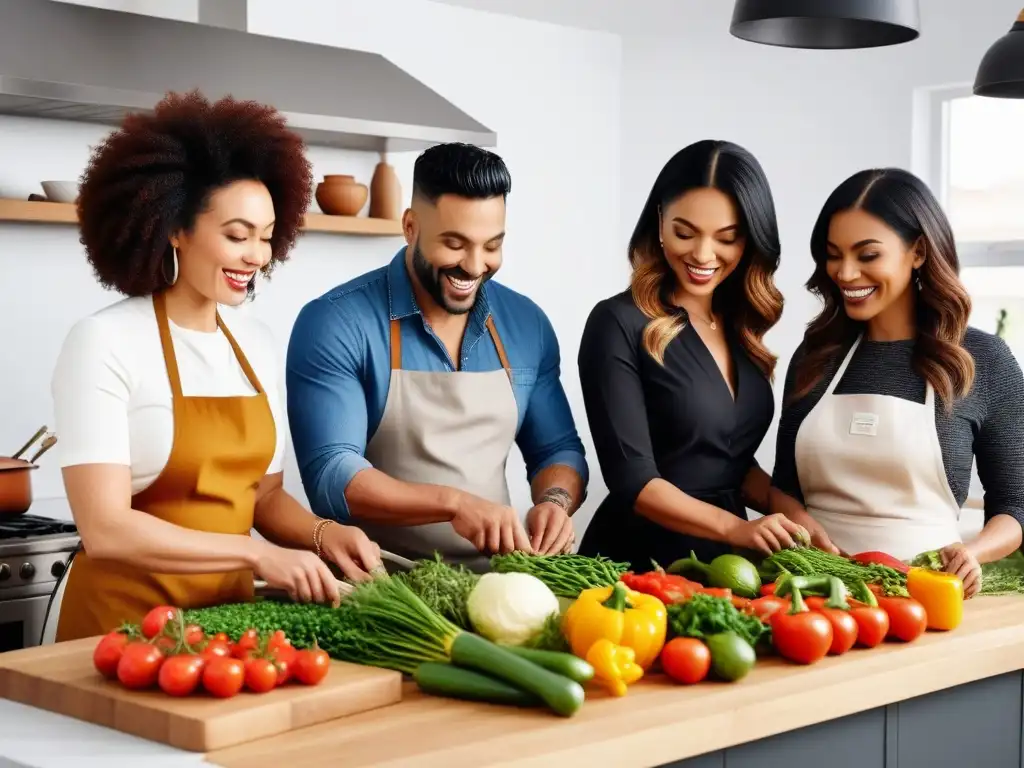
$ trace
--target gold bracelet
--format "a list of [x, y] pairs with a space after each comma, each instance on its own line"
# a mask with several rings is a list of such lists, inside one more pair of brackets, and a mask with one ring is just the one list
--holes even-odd
[[314, 525], [312, 537], [316, 555], [321, 558], [323, 557], [322, 545], [323, 539], [323, 532], [334, 520], [320, 518]]

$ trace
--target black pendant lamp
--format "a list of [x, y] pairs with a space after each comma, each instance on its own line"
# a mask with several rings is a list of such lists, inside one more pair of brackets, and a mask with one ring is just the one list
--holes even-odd
[[805, 49], [858, 49], [894, 45], [911, 41], [919, 37], [919, 12], [917, 0], [736, 0], [730, 31], [735, 37], [760, 44]]
[[973, 93], [979, 96], [1002, 98], [1024, 98], [1024, 11], [1023, 9], [1009, 32], [997, 40], [988, 50], [980, 63], [973, 89]]

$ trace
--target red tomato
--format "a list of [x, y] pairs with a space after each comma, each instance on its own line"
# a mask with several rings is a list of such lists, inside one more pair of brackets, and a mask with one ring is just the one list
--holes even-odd
[[232, 655], [240, 659], [244, 659], [248, 658], [252, 651], [258, 648], [260, 643], [260, 639], [258, 631], [254, 629], [249, 629], [241, 635], [238, 642], [234, 644], [232, 651]]
[[203, 687], [212, 695], [219, 698], [228, 698], [237, 694], [242, 689], [245, 679], [245, 670], [243, 662], [237, 659], [228, 657], [215, 657], [205, 663], [202, 678]]
[[789, 601], [774, 595], [766, 595], [751, 601], [750, 612], [765, 623], [770, 618], [772, 614], [779, 610], [789, 610]]
[[230, 645], [230, 639], [226, 633], [220, 632], [212, 636], [211, 640], [225, 643]]
[[775, 595], [776, 585], [774, 582], [770, 582], [762, 585], [760, 592], [761, 596]]
[[700, 587], [698, 592], [716, 597], [732, 600], [733, 596], [732, 591], [727, 588]]
[[851, 603], [850, 615], [854, 618], [858, 626], [857, 644], [867, 648], [873, 648], [880, 644], [885, 638], [889, 629], [889, 617], [882, 608], [856, 603]]
[[832, 625], [832, 643], [828, 651], [829, 655], [840, 655], [850, 650], [856, 642], [858, 635], [858, 624], [855, 618], [846, 610], [823, 607], [815, 610], [825, 616]]
[[271, 655], [275, 665], [278, 670], [278, 676], [277, 685], [281, 685], [291, 679], [297, 650], [289, 644], [287, 645], [279, 645], [271, 649]]
[[293, 676], [301, 683], [307, 685], [315, 685], [321, 682], [328, 673], [330, 664], [330, 657], [326, 652], [318, 648], [304, 649], [297, 652], [291, 669]]
[[661, 651], [660, 659], [663, 670], [671, 679], [684, 684], [695, 684], [705, 679], [710, 668], [711, 656], [709, 649], [702, 641], [696, 638], [682, 637], [676, 637], [668, 642]]
[[201, 652], [200, 655], [207, 661], [217, 657], [230, 657], [232, 654], [232, 648], [229, 640], [219, 640], [215, 637], [208, 642]]
[[124, 649], [129, 641], [128, 635], [115, 631], [107, 634], [101, 639], [94, 650], [93, 659], [95, 668], [105, 677], [109, 679], [117, 678], [118, 665], [123, 654]]
[[804, 596], [804, 601], [810, 610], [820, 610], [825, 607], [826, 598], [819, 596]]
[[184, 640], [188, 645], [195, 646], [201, 644], [205, 636], [202, 628], [197, 625], [191, 624], [186, 626], [185, 631]]
[[142, 622], [141, 627], [143, 635], [147, 638], [153, 638], [162, 632], [167, 622], [177, 619], [177, 609], [171, 606], [164, 605], [155, 607], [147, 613]]
[[886, 637], [905, 642], [910, 642], [918, 638], [927, 628], [927, 617], [925, 609], [921, 603], [911, 598], [897, 597], [878, 597], [878, 603], [888, 616], [889, 620], [889, 629]]
[[131, 689], [139, 689], [151, 687], [157, 683], [159, 672], [165, 657], [160, 649], [150, 643], [140, 642], [131, 642], [124, 647], [123, 654], [118, 664], [117, 677], [124, 686]]
[[263, 693], [271, 690], [277, 685], [278, 675], [278, 669], [271, 660], [264, 658], [251, 658], [245, 662], [245, 684], [248, 689], [257, 693]]
[[783, 657], [796, 663], [809, 664], [817, 662], [827, 654], [832, 645], [832, 624], [822, 614], [811, 611], [803, 611], [795, 613], [777, 611], [771, 615], [772, 638], [774, 646]]
[[176, 696], [186, 696], [194, 692], [198, 687], [202, 677], [204, 662], [200, 656], [192, 654], [181, 654], [167, 658], [160, 669], [158, 679], [160, 689], [169, 695]]
[[154, 645], [166, 653], [171, 653], [177, 648], [178, 642], [176, 639], [168, 635], [161, 635], [152, 640]]

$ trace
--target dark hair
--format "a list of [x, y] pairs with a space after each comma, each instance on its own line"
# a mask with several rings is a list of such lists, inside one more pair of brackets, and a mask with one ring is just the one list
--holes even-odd
[[727, 141], [703, 140], [682, 149], [668, 161], [658, 176], [638, 220], [629, 243], [629, 257], [632, 267], [631, 290], [635, 303], [649, 319], [643, 335], [643, 347], [657, 362], [662, 362], [666, 347], [685, 326], [686, 312], [671, 306], [669, 299], [678, 281], [666, 259], [660, 243], [660, 210], [690, 190], [701, 188], [715, 188], [732, 197], [738, 207], [741, 233], [747, 238], [746, 248], [738, 266], [713, 293], [713, 308], [724, 313], [746, 351], [766, 376], [773, 377], [777, 358], [763, 344], [763, 336], [782, 317], [783, 297], [775, 285], [773, 276], [779, 265], [781, 251], [774, 203], [767, 179], [758, 161], [745, 149]]
[[854, 342], [863, 329], [863, 324], [846, 316], [838, 287], [826, 271], [828, 233], [832, 217], [843, 210], [860, 209], [881, 220], [898, 235], [907, 248], [918, 247], [925, 259], [916, 276], [920, 283], [916, 304], [916, 336], [913, 355], [914, 370], [931, 384], [949, 409], [954, 398], [966, 395], [973, 385], [975, 370], [973, 358], [961, 345], [965, 335], [971, 308], [970, 296], [959, 278], [959, 265], [952, 228], [938, 201], [924, 183], [914, 175], [900, 168], [862, 170], [844, 181], [828, 198], [813, 228], [810, 245], [816, 268], [805, 286], [823, 302], [823, 310], [808, 326], [804, 340], [805, 351], [797, 365], [792, 399], [797, 399], [809, 393], [821, 378], [826, 363]]
[[502, 158], [493, 152], [466, 143], [446, 143], [434, 146], [424, 151], [415, 161], [413, 179], [413, 193], [433, 203], [446, 194], [473, 199], [485, 199], [500, 196], [507, 199], [511, 189], [511, 179], [510, 174]]
[[81, 242], [101, 284], [128, 296], [149, 295], [169, 285], [165, 265], [171, 253], [170, 237], [174, 232], [191, 229], [213, 192], [238, 180], [255, 180], [265, 184], [273, 200], [276, 221], [271, 242], [272, 260], [262, 271], [268, 276], [275, 262], [285, 261], [298, 235], [312, 195], [312, 172], [301, 137], [286, 128], [284, 118], [271, 106], [225, 98], [212, 103], [195, 91], [183, 95], [171, 93], [157, 104], [152, 114], [132, 114], [94, 150], [81, 180], [78, 203]]

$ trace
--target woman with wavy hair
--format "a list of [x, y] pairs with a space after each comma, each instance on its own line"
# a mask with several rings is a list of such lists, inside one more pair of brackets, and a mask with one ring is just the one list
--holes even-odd
[[609, 490], [581, 542], [580, 552], [609, 556], [647, 570], [652, 559], [664, 565], [694, 550], [703, 560], [738, 547], [769, 552], [792, 545], [801, 528], [780, 514], [747, 521], [746, 507], [767, 513], [770, 479], [753, 458], [775, 414], [771, 382], [777, 358], [764, 346], [763, 335], [779, 320], [784, 302], [773, 281], [780, 254], [776, 215], [769, 184], [757, 160], [744, 149], [729, 142], [705, 140], [686, 147], [669, 160], [657, 178], [630, 239], [629, 256], [633, 270], [630, 289], [596, 304], [585, 327], [578, 360], [585, 406], [604, 480]]
[[[280, 367], [270, 330], [253, 319], [217, 309], [241, 305], [253, 293], [255, 282], [290, 255], [311, 198], [312, 173], [302, 142], [273, 107], [227, 98], [211, 103], [198, 93], [167, 96], [150, 115], [131, 115], [95, 149], [81, 182], [78, 204], [81, 240], [98, 281], [125, 297], [74, 324], [66, 338], [52, 380], [64, 484], [83, 547], [69, 569], [56, 632], [58, 641], [98, 635], [139, 619], [154, 606], [168, 604], [185, 608], [247, 600], [254, 593], [254, 573], [299, 601], [338, 602], [338, 583], [323, 559], [333, 560], [346, 575], [359, 580], [380, 565], [379, 550], [359, 529], [316, 518], [282, 488], [282, 466], [286, 437]], [[265, 539], [250, 537], [253, 526]]]
[[[817, 543], [851, 554], [878, 549], [906, 561], [926, 551], [940, 549], [945, 569], [962, 577], [968, 596], [981, 589], [980, 564], [1004, 557], [1021, 546], [1024, 511], [1024, 376], [1006, 344], [998, 337], [967, 326], [971, 303], [959, 276], [959, 264], [951, 227], [937, 200], [922, 181], [904, 170], [890, 169], [860, 171], [842, 183], [827, 200], [810, 237], [815, 270], [806, 287], [823, 301], [822, 313], [812, 321], [788, 371], [772, 484], [785, 493], [773, 495], [773, 508], [808, 528]], [[962, 542], [957, 519], [968, 494], [973, 460], [985, 489], [985, 527], [973, 541]]]

